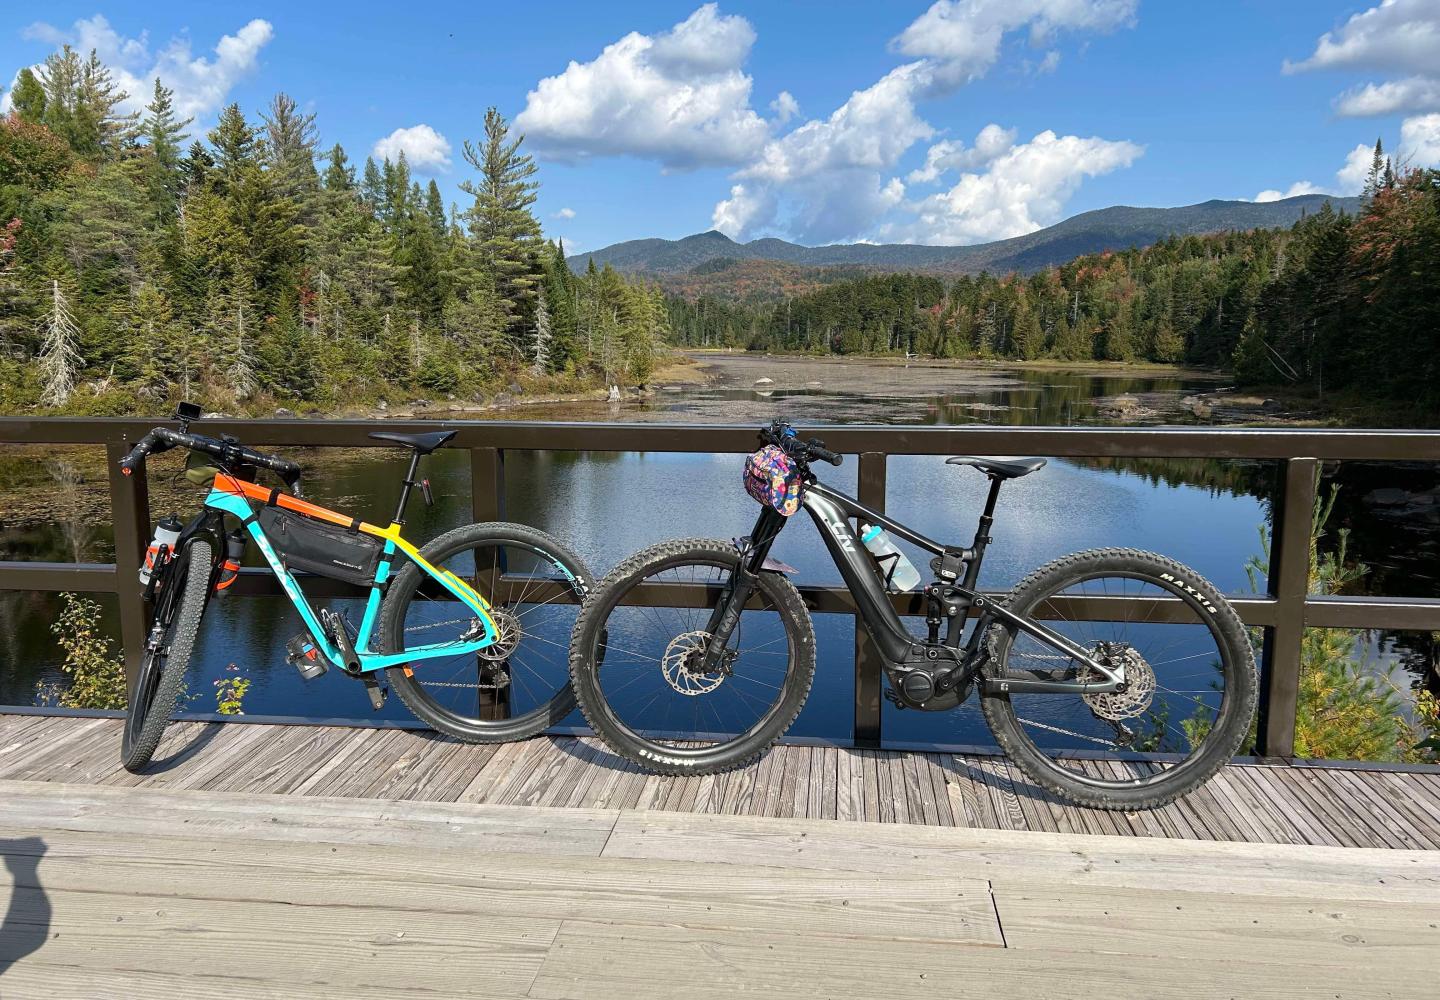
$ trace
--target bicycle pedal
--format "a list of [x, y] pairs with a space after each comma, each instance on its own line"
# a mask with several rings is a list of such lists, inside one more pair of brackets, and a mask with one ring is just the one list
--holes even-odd
[[362, 678], [373, 710], [378, 711], [382, 709], [385, 703], [386, 693], [385, 689], [376, 681], [367, 676]]

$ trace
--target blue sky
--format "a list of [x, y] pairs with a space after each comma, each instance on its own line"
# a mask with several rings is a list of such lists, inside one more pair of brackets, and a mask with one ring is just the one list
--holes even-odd
[[493, 103], [522, 127], [541, 164], [539, 212], [548, 232], [578, 250], [643, 236], [678, 237], [717, 226], [739, 239], [772, 234], [809, 243], [857, 240], [970, 243], [1020, 234], [1085, 210], [1116, 204], [1170, 206], [1218, 198], [1255, 198], [1311, 190], [1353, 194], [1364, 147], [1379, 137], [1418, 164], [1440, 163], [1440, 0], [1158, 2], [1154, 0], [945, 0], [926, 2], [531, 3], [526, 5], [429, 2], [397, 8], [391, 3], [106, 4], [89, 0], [0, 13], [0, 82], [66, 40], [96, 48], [141, 88], [158, 73], [207, 126], [223, 103], [237, 100], [252, 117], [280, 89], [317, 114], [323, 146], [340, 141], [353, 158], [401, 149], [455, 201], [469, 169], [460, 156], [461, 141], [478, 136], [484, 108]]

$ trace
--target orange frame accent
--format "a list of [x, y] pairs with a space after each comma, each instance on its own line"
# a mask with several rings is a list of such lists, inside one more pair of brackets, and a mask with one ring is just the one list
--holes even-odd
[[[277, 506], [317, 519], [348, 528], [356, 519], [319, 506], [285, 493], [278, 493], [276, 501]], [[252, 500], [269, 501], [272, 489], [237, 479], [225, 473], [217, 473], [212, 487], [228, 494], [240, 495]], [[384, 535], [383, 530], [374, 525], [361, 521], [358, 529], [369, 534]]]

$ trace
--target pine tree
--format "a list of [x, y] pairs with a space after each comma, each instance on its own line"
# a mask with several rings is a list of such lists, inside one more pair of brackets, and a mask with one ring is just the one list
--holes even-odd
[[348, 158], [342, 146], [338, 142], [327, 155], [328, 162], [323, 181], [325, 190], [333, 192], [351, 192], [355, 186], [355, 177], [354, 170], [349, 164]]
[[259, 148], [256, 132], [248, 123], [238, 104], [232, 103], [222, 110], [215, 128], [209, 132], [208, 139], [214, 151], [214, 162], [221, 184], [225, 188], [238, 184], [244, 171], [257, 163]]
[[540, 277], [535, 257], [541, 229], [531, 210], [539, 184], [532, 179], [538, 169], [530, 156], [519, 152], [524, 136], [509, 139], [509, 125], [494, 107], [487, 109], [484, 126], [485, 142], [479, 151], [467, 140], [463, 147], [464, 158], [480, 173], [478, 184], [467, 181], [460, 188], [475, 199], [466, 216], [472, 236], [476, 239], [483, 267], [503, 311], [508, 329], [516, 330], [532, 307]]
[[80, 332], [58, 280], [52, 280], [52, 302], [42, 326], [42, 344], [37, 364], [42, 386], [41, 403], [46, 406], [65, 406], [74, 391], [78, 375], [84, 363], [78, 352]]
[[178, 120], [174, 112], [173, 91], [164, 87], [157, 76], [154, 85], [154, 93], [141, 124], [141, 133], [146, 139], [150, 158], [147, 164], [148, 183], [155, 205], [157, 218], [163, 223], [176, 214], [185, 180], [185, 171], [181, 156], [181, 146], [188, 137], [185, 130], [193, 122], [193, 118]]
[[544, 288], [541, 286], [537, 294], [535, 329], [533, 340], [533, 361], [532, 370], [538, 377], [545, 374], [549, 371], [551, 334], [550, 323], [550, 315]]
[[318, 187], [318, 177], [314, 162], [316, 139], [315, 114], [299, 114], [297, 102], [283, 92], [275, 95], [267, 113], [261, 113], [266, 133], [265, 153], [275, 189], [280, 197], [304, 200], [309, 198]]
[[423, 334], [418, 316], [413, 318], [409, 331], [408, 346], [411, 369], [412, 373], [418, 373], [426, 357], [426, 347]]
[[237, 399], [245, 400], [254, 395], [258, 387], [254, 361], [247, 342], [244, 309], [243, 303], [235, 308], [234, 334], [228, 367], [225, 374], [231, 390]]
[[1361, 196], [1367, 200], [1373, 197], [1380, 189], [1383, 180], [1385, 159], [1381, 139], [1377, 138], [1371, 164], [1365, 180]]
[[17, 75], [16, 82], [11, 94], [11, 100], [14, 111], [21, 119], [34, 124], [44, 123], [46, 104], [45, 89], [30, 67], [21, 68]]

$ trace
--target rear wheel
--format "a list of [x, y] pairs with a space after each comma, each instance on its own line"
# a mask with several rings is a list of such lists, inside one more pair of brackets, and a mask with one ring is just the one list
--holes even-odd
[[[571, 673], [580, 707], [589, 723], [615, 752], [651, 771], [672, 775], [712, 773], [740, 766], [761, 755], [795, 720], [808, 694], [815, 669], [815, 642], [811, 619], [796, 588], [779, 572], [761, 572], [753, 595], [740, 615], [716, 669], [705, 671], [709, 620], [739, 567], [740, 556], [733, 545], [719, 541], [691, 539], [661, 543], [630, 557], [601, 582], [577, 623], [570, 651]], [[686, 603], [685, 607], [661, 606], [672, 601]]]
[[[1125, 668], [1126, 691], [1106, 694], [994, 694], [982, 698], [982, 710], [998, 744], [1037, 784], [1081, 804], [1110, 809], [1154, 808], [1191, 791], [1214, 774], [1246, 741], [1254, 719], [1258, 684], [1252, 650], [1244, 626], [1222, 594], [1192, 570], [1158, 554], [1125, 549], [1103, 549], [1066, 556], [1036, 571], [1018, 585], [1005, 604], [1011, 611], [1049, 626], [1107, 666]], [[1063, 681], [1090, 679], [1091, 668], [1035, 636], [996, 625], [990, 677], [1033, 677]]]
[[207, 540], [197, 539], [187, 546], [167, 571], [158, 588], [154, 623], [142, 657], [140, 671], [127, 703], [127, 716], [122, 738], [122, 764], [129, 771], [138, 772], [149, 763], [173, 714], [192, 653], [207, 600], [213, 562], [211, 545]]
[[[485, 523], [456, 528], [421, 548], [421, 555], [436, 568], [454, 573], [488, 600], [501, 635], [496, 643], [477, 652], [421, 659], [386, 670], [390, 685], [414, 715], [438, 730], [468, 742], [487, 743], [531, 737], [562, 721], [576, 707], [566, 663], [570, 634], [592, 577], [582, 561], [559, 541], [544, 532], [519, 524]], [[382, 610], [378, 648], [393, 655], [418, 646], [459, 642], [479, 627], [478, 619], [414, 563], [407, 563], [392, 581]]]

